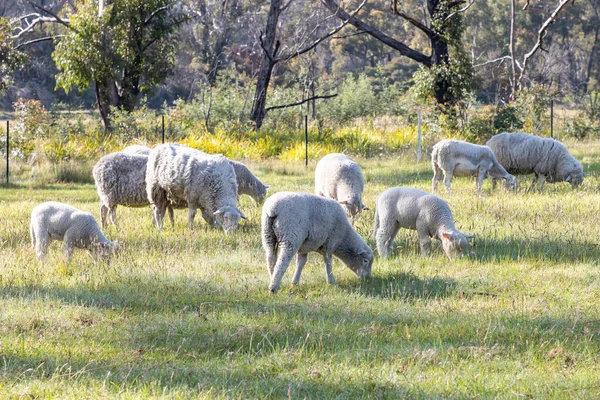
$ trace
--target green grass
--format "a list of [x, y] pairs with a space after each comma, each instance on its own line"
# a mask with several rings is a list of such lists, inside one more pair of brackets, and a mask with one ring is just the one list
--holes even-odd
[[[580, 189], [573, 191], [568, 184], [547, 184], [543, 193], [493, 191], [486, 180], [482, 196], [476, 196], [474, 179], [458, 178], [452, 181], [454, 195], [441, 194], [451, 205], [458, 228], [477, 235], [467, 257], [450, 263], [436, 242], [432, 257], [421, 258], [415, 231], [400, 231], [390, 260], [375, 259], [372, 279], [360, 281], [336, 259], [333, 267], [339, 286], [327, 286], [322, 259], [311, 253], [299, 287], [290, 286], [293, 264], [285, 275], [282, 290], [272, 297], [267, 291], [268, 277], [260, 240], [260, 208], [243, 196], [240, 207], [249, 218], [233, 236], [207, 228], [198, 217], [194, 233], [186, 228], [187, 212], [176, 212], [176, 230], [155, 231], [149, 209], [117, 208], [121, 229], [110, 227], [104, 234], [122, 243], [122, 253], [110, 262], [94, 262], [84, 251], [76, 251], [70, 264], [65, 263], [59, 243], [53, 243], [45, 262], [37, 262], [28, 237], [29, 214], [36, 204], [49, 200], [63, 201], [100, 216], [94, 185], [81, 183], [32, 186], [25, 183], [0, 191], [0, 398], [328, 398], [597, 398], [600, 394], [600, 243], [600, 143], [569, 145], [590, 174]], [[376, 196], [386, 188], [405, 185], [430, 190], [431, 171], [428, 161], [417, 164], [409, 153], [391, 158], [358, 159], [366, 176], [365, 203], [374, 209]], [[315, 159], [307, 169], [300, 163], [273, 161], [248, 163], [264, 183], [272, 184], [269, 194], [282, 190], [312, 191]], [[355, 226], [373, 247], [371, 210], [357, 219]]]

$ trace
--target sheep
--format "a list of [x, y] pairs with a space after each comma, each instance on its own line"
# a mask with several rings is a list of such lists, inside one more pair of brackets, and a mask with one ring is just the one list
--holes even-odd
[[494, 136], [486, 143], [494, 152], [498, 160], [509, 173], [517, 175], [536, 174], [528, 191], [534, 188], [538, 181], [541, 191], [545, 180], [550, 183], [561, 182], [569, 182], [574, 189], [583, 183], [584, 175], [583, 168], [580, 162], [571, 155], [563, 144], [551, 138], [543, 138], [523, 133], [509, 133], [505, 132]]
[[122, 152], [132, 154], [146, 155], [147, 157], [152, 148], [142, 145], [130, 145], [123, 149]]
[[[150, 205], [146, 191], [146, 171], [148, 156], [138, 152], [128, 151], [133, 145], [123, 151], [109, 154], [102, 157], [95, 165], [92, 172], [99, 197], [101, 201], [100, 211], [102, 228], [105, 229], [107, 225], [107, 213], [113, 225], [117, 226], [116, 211], [117, 204], [129, 207], [144, 207]], [[169, 215], [171, 223], [174, 227], [173, 208], [187, 208], [187, 204], [183, 201], [169, 204]]]
[[244, 194], [251, 197], [259, 204], [263, 203], [266, 195], [266, 191], [270, 186], [264, 184], [255, 176], [252, 173], [245, 165], [240, 162], [229, 160], [234, 169], [238, 186], [238, 194]]
[[488, 147], [451, 139], [445, 139], [434, 145], [432, 152], [432, 164], [434, 175], [432, 182], [432, 190], [435, 194], [438, 184], [443, 172], [444, 178], [444, 184], [448, 192], [451, 193], [450, 182], [453, 176], [477, 176], [477, 192], [481, 193], [483, 179], [489, 175], [497, 179], [504, 178], [506, 186], [514, 191], [518, 188], [518, 180], [506, 171], [503, 167], [497, 160], [492, 150]]
[[362, 279], [370, 276], [374, 257], [372, 250], [351, 226], [340, 204], [333, 200], [306, 193], [278, 192], [267, 199], [262, 209], [261, 230], [262, 242], [266, 255], [267, 266], [270, 277], [269, 289], [273, 294], [278, 290], [283, 276], [293, 256], [297, 253], [295, 274], [291, 283], [298, 284], [302, 270], [307, 260], [307, 253], [315, 251], [322, 255], [325, 263], [327, 281], [331, 284], [336, 284], [332, 271], [332, 254], [337, 257], [358, 276]]
[[387, 258], [391, 251], [392, 243], [400, 228], [417, 230], [422, 256], [430, 255], [432, 237], [438, 238], [447, 257], [451, 260], [457, 256], [462, 256], [468, 245], [468, 240], [474, 237], [473, 235], [465, 234], [455, 228], [452, 214], [447, 202], [436, 196], [415, 188], [395, 187], [386, 190], [379, 195], [376, 202], [376, 208], [374, 220], [374, 234], [379, 255], [383, 258]]
[[237, 189], [236, 177], [233, 167], [226, 158], [220, 155], [209, 155], [185, 146], [165, 144], [156, 147], [150, 152], [146, 174], [146, 189], [148, 198], [154, 210], [157, 227], [162, 230], [165, 210], [169, 202], [187, 201], [189, 211], [189, 227], [193, 230], [193, 222], [197, 208], [201, 209], [203, 218], [211, 226], [220, 225], [226, 233], [234, 232], [237, 227], [240, 218], [246, 219], [245, 215], [237, 208]]
[[38, 259], [43, 259], [51, 240], [58, 240], [63, 241], [63, 248], [65, 255], [69, 261], [74, 247], [86, 249], [95, 257], [107, 257], [113, 252], [119, 249], [118, 241], [112, 242], [106, 238], [100, 230], [94, 217], [89, 212], [85, 212], [66, 204], [51, 201], [40, 204], [34, 208], [31, 215], [30, 230], [32, 245], [35, 250]]
[[363, 210], [370, 209], [364, 205], [362, 201], [362, 195], [364, 188], [364, 179], [359, 165], [346, 155], [338, 153], [325, 155], [318, 163], [315, 170], [315, 194], [338, 201], [342, 206], [349, 219], [357, 215]]

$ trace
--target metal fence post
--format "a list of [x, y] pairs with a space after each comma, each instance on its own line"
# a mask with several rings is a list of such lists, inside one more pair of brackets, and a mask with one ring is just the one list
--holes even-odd
[[551, 99], [550, 108], [550, 137], [553, 138], [553, 126], [554, 108], [554, 101], [555, 100]]
[[418, 113], [418, 128], [417, 147], [417, 162], [421, 162], [421, 150], [422, 152], [421, 146], [422, 148], [421, 139], [421, 130], [422, 118], [421, 111], [419, 108]]
[[305, 166], [308, 166], [308, 121], [308, 117], [309, 116], [305, 115]]
[[165, 139], [165, 121], [164, 114], [161, 115], [162, 119], [162, 142], [164, 145]]
[[6, 124], [6, 185], [8, 188], [9, 184], [9, 156], [10, 152], [9, 139], [10, 138], [9, 131], [9, 122], [7, 119]]

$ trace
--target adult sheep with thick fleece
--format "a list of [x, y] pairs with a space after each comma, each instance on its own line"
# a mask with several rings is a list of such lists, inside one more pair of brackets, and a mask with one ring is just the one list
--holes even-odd
[[336, 256], [360, 278], [370, 277], [374, 257], [371, 249], [351, 226], [340, 204], [333, 200], [306, 193], [278, 192], [267, 199], [263, 207], [261, 222], [262, 241], [266, 256], [266, 260], [270, 278], [269, 290], [274, 293], [278, 290], [283, 276], [293, 257], [297, 254], [296, 267], [292, 283], [299, 284], [302, 270], [307, 260], [307, 253], [315, 251], [322, 255], [325, 263], [327, 280], [331, 285], [336, 283], [332, 270], [332, 255]]
[[126, 153], [133, 154], [145, 155], [148, 156], [151, 150], [151, 148], [147, 146], [141, 145], [132, 145], [128, 146], [122, 150], [121, 151]]
[[[113, 224], [117, 226], [116, 209], [118, 205], [130, 207], [145, 207], [150, 205], [146, 190], [146, 172], [148, 156], [135, 152], [127, 152], [123, 151], [108, 154], [102, 157], [95, 165], [92, 172], [99, 197], [101, 201], [100, 215], [103, 229], [107, 226], [107, 214]], [[181, 201], [168, 204], [170, 221], [174, 227], [173, 208], [187, 208], [187, 203]]]
[[498, 179], [504, 179], [506, 187], [516, 191], [518, 185], [518, 181], [513, 175], [509, 174], [497, 160], [492, 150], [487, 146], [483, 146], [452, 139], [446, 139], [435, 144], [432, 150], [432, 166], [434, 174], [432, 182], [432, 188], [433, 192], [437, 191], [438, 182], [444, 175], [444, 184], [448, 192], [451, 192], [450, 185], [453, 176], [477, 176], [477, 192], [480, 194], [483, 180], [488, 176]]
[[417, 230], [421, 251], [423, 256], [429, 255], [431, 250], [431, 238], [434, 237], [440, 240], [445, 254], [451, 259], [462, 255], [468, 246], [468, 240], [474, 236], [460, 232], [455, 227], [452, 213], [447, 202], [436, 196], [415, 188], [397, 187], [385, 190], [377, 197], [374, 225], [374, 233], [380, 257], [385, 258], [389, 256], [392, 247], [392, 243], [400, 228]]
[[64, 241], [63, 246], [65, 256], [69, 259], [74, 248], [88, 249], [95, 257], [105, 257], [119, 249], [118, 242], [112, 242], [103, 235], [95, 219], [91, 213], [82, 211], [69, 205], [57, 202], [45, 202], [35, 207], [31, 213], [30, 229], [31, 241], [39, 260], [43, 258], [49, 245], [52, 240]]
[[146, 189], [148, 198], [155, 212], [155, 218], [158, 228], [162, 230], [165, 211], [169, 203], [175, 203], [181, 201], [187, 201], [189, 212], [188, 220], [190, 229], [193, 229], [193, 221], [199, 207], [204, 218], [210, 226], [221, 226], [227, 234], [236, 230], [240, 218], [246, 218], [242, 212], [237, 208], [237, 187], [236, 176], [232, 165], [225, 157], [218, 155], [210, 155], [184, 146], [164, 144], [155, 147], [150, 153], [146, 173]]
[[356, 216], [363, 210], [369, 210], [362, 202], [362, 196], [364, 188], [364, 179], [360, 166], [345, 154], [335, 153], [324, 156], [318, 163], [315, 170], [315, 194], [338, 201], [341, 205], [349, 218]]
[[580, 162], [571, 155], [563, 144], [551, 138], [543, 138], [533, 135], [522, 133], [509, 133], [505, 132], [494, 136], [486, 143], [494, 152], [498, 160], [509, 173], [517, 175], [536, 174], [529, 189], [530, 191], [538, 181], [542, 190], [544, 181], [551, 183], [560, 182], [569, 182], [574, 189], [583, 183], [584, 175], [583, 168]]

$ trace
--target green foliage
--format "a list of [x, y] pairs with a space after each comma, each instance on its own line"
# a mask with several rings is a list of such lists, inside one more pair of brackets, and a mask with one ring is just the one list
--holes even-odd
[[530, 88], [525, 88], [517, 93], [516, 104], [521, 113], [523, 121], [523, 127], [526, 132], [535, 133], [539, 135], [544, 133], [549, 130], [548, 120], [545, 115], [549, 108], [553, 94], [549, 88], [541, 85], [537, 85]]
[[15, 119], [11, 129], [10, 146], [12, 150], [12, 155], [23, 159], [27, 159], [35, 149], [37, 141], [44, 138], [49, 137], [50, 131], [51, 117], [39, 100], [32, 100], [20, 99], [14, 104], [15, 112]]
[[18, 69], [23, 63], [25, 59], [25, 54], [15, 48], [14, 40], [11, 37], [11, 30], [10, 19], [7, 17], [0, 17], [0, 94], [2, 94], [12, 82], [14, 71]]
[[580, 140], [586, 138], [597, 137], [600, 133], [600, 92], [593, 91], [585, 96], [583, 100], [581, 109], [571, 123], [568, 125], [566, 134]]

